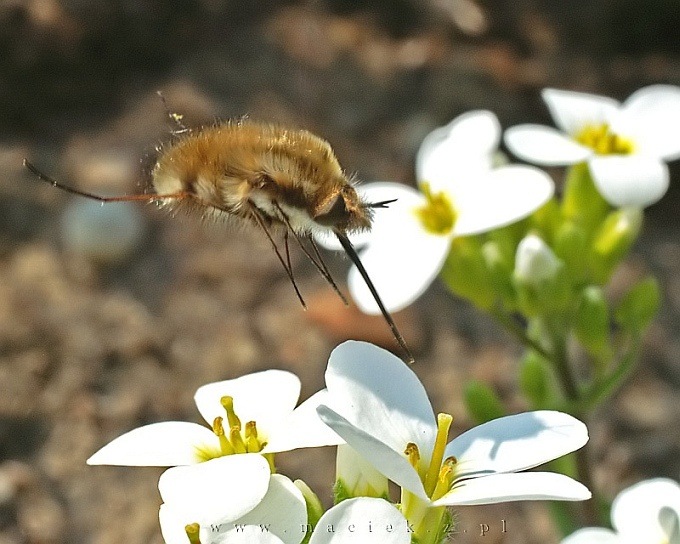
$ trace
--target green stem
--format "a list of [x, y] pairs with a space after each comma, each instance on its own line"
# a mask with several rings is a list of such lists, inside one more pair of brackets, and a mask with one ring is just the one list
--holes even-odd
[[553, 355], [547, 351], [539, 344], [528, 336], [523, 328], [509, 315], [503, 311], [497, 308], [489, 310], [491, 314], [504, 328], [508, 332], [514, 336], [525, 348], [533, 350], [546, 360], [553, 361]]
[[582, 411], [591, 411], [596, 407], [612, 396], [621, 386], [629, 376], [635, 367], [635, 363], [638, 358], [641, 340], [639, 335], [635, 335], [631, 340], [631, 344], [630, 348], [623, 358], [618, 366], [609, 376], [595, 384], [583, 395], [578, 408]]

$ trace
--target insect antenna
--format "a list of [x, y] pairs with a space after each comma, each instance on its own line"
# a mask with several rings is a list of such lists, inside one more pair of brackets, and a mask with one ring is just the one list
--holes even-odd
[[273, 248], [278, 258], [290, 280], [293, 285], [294, 289], [303, 308], [306, 310], [307, 306], [300, 292], [294, 277], [290, 263], [287, 241], [286, 242], [286, 251], [288, 258], [288, 265], [286, 262], [280, 252], [272, 236], [260, 211], [254, 204], [250, 203], [250, 210], [255, 220], [265, 233]]
[[345, 305], [346, 306], [350, 306], [346, 298], [342, 293], [333, 278], [319, 251], [312, 238], [309, 238], [315, 254], [318, 259], [318, 262], [310, 253], [304, 244], [301, 238], [292, 227], [288, 217], [276, 201], [273, 205], [276, 207], [288, 229], [292, 233], [303, 252], [338, 295]]
[[103, 203], [114, 202], [142, 201], [149, 202], [171, 199], [182, 199], [190, 197], [190, 193], [184, 191], [163, 195], [149, 193], [107, 197], [83, 191], [67, 185], [62, 184], [39, 170], [31, 163], [27, 159], [23, 159], [23, 165], [40, 180], [47, 183], [68, 193], [92, 199]]
[[391, 315], [385, 307], [375, 287], [349, 238], [342, 232], [335, 230], [336, 236], [348, 256], [358, 269], [367, 286], [398, 343], [407, 356], [407, 361], [410, 365], [415, 362], [414, 358], [403, 337], [397, 327]]
[[389, 204], [396, 202], [398, 199], [394, 198], [396, 199], [392, 199], [373, 203], [369, 203], [365, 206], [372, 209], [378, 208], [382, 209], [384, 208], [388, 208]]

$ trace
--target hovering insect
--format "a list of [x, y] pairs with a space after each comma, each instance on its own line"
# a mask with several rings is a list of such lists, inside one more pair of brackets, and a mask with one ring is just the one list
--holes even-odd
[[[293, 236], [302, 250], [346, 304], [346, 300], [335, 283], [312, 237], [311, 233], [329, 233], [336, 237], [364, 279], [394, 336], [411, 363], [414, 357], [385, 306], [347, 235], [370, 229], [374, 208], [385, 208], [391, 201], [369, 203], [362, 200], [345, 174], [328, 142], [305, 130], [299, 130], [245, 120], [224, 123], [197, 130], [186, 129], [177, 114], [167, 113], [179, 127], [175, 142], [159, 150], [159, 156], [152, 172], [152, 182], [155, 193], [105, 197], [82, 191], [61, 183], [44, 174], [24, 158], [24, 166], [38, 178], [67, 192], [103, 202], [139, 201], [154, 202], [171, 209], [182, 207], [195, 210], [207, 217], [223, 217], [257, 225], [265, 233], [293, 286], [302, 306], [306, 306], [293, 275], [288, 245], [289, 235]], [[275, 240], [275, 235], [282, 232], [285, 250], [282, 254]], [[308, 241], [311, 251], [306, 246], [302, 241]]]

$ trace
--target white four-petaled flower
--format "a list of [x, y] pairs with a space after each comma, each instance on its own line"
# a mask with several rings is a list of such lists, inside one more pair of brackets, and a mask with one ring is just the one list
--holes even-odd
[[530, 499], [586, 500], [591, 494], [583, 485], [564, 475], [547, 472], [521, 472], [571, 452], [583, 446], [589, 437], [585, 425], [569, 415], [553, 411], [538, 411], [504, 417], [473, 428], [447, 443], [449, 417], [435, 416], [424, 388], [414, 373], [397, 357], [370, 344], [354, 341], [343, 343], [332, 352], [326, 373], [328, 404], [322, 404], [317, 409], [323, 420], [383, 474], [422, 501], [434, 506], [479, 504]]
[[[199, 388], [194, 398], [199, 411], [210, 427], [189, 422], [172, 421], [151, 424], [133, 430], [118, 437], [90, 457], [87, 462], [91, 465], [165, 466], [188, 465], [235, 453], [274, 453], [298, 448], [334, 445], [343, 441], [318, 419], [315, 409], [325, 393], [319, 391], [296, 408], [300, 392], [300, 381], [294, 374], [279, 370], [268, 370], [225, 381], [208, 384]], [[240, 420], [235, 426], [234, 415]]]
[[[307, 522], [306, 504], [301, 492], [290, 479], [278, 474], [270, 475], [270, 468], [263, 456], [255, 454], [245, 454], [231, 457], [221, 457], [199, 464], [170, 468], [161, 475], [159, 488], [163, 501], [159, 513], [161, 531], [166, 544], [184, 544], [195, 541], [214, 544], [242, 543], [279, 544], [298, 544], [304, 536], [301, 530]], [[190, 540], [189, 533], [196, 539]]]
[[577, 531], [562, 541], [563, 544], [680, 544], [680, 485], [671, 479], [657, 478], [638, 483], [620, 492], [612, 503], [611, 518], [614, 531], [604, 528], [585, 528]]
[[[361, 259], [388, 309], [394, 311], [404, 308], [420, 296], [438, 274], [447, 255], [452, 238], [485, 232], [514, 222], [527, 216], [547, 201], [553, 195], [554, 185], [548, 175], [533, 167], [512, 165], [494, 168], [493, 164], [500, 138], [500, 126], [494, 114], [487, 111], [472, 111], [458, 117], [446, 126], [436, 129], [424, 139], [417, 156], [416, 173], [420, 191], [391, 181], [371, 183], [357, 187], [360, 194], [368, 203], [397, 199], [384, 209], [376, 209], [371, 231], [352, 238], [355, 245], [362, 246]], [[349, 288], [356, 303], [364, 312], [378, 314], [379, 309], [357, 269], [353, 267], [349, 274]], [[339, 249], [338, 244], [324, 238], [319, 241], [327, 247]]]
[[566, 166], [587, 161], [591, 175], [601, 195], [613, 206], [621, 207], [625, 206], [644, 207], [654, 203], [666, 193], [669, 183], [669, 173], [665, 162], [680, 157], [680, 87], [668, 85], [654, 85], [637, 90], [622, 104], [613, 99], [592, 94], [550, 89], [544, 89], [542, 96], [559, 130], [546, 126], [526, 124], [509, 128], [505, 133], [505, 143], [516, 156], [533, 163], [546, 166]]

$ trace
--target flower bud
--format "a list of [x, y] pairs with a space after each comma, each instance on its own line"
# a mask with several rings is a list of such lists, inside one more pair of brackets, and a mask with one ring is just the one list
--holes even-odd
[[478, 237], [458, 237], [452, 241], [450, 250], [441, 272], [440, 276], [451, 292], [469, 300], [481, 309], [486, 310], [492, 307], [496, 299], [490, 272], [487, 267], [482, 251], [482, 245]]
[[389, 498], [388, 479], [379, 472], [350, 446], [345, 444], [341, 444], [337, 446], [336, 463], [336, 471], [335, 498], [336, 503], [348, 498], [360, 497]]
[[518, 245], [515, 262], [514, 278], [518, 296], [518, 304], [524, 313], [529, 316], [562, 309], [567, 302], [569, 294], [569, 289], [563, 263], [538, 235], [529, 234]]
[[661, 298], [659, 284], [655, 278], [649, 277], [639, 282], [634, 286], [630, 290], [621, 301], [615, 312], [615, 317], [618, 324], [630, 331], [640, 333], [646, 329], [649, 325], [659, 309]]
[[625, 256], [636, 239], [641, 229], [643, 216], [641, 208], [621, 208], [610, 213], [595, 234], [592, 247], [592, 270], [595, 281], [602, 283], [606, 282], [615, 268]]

